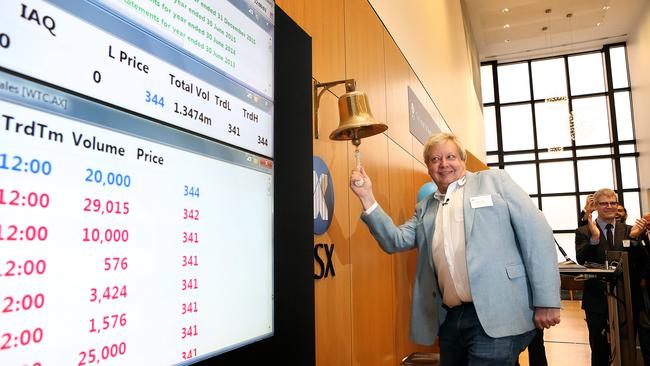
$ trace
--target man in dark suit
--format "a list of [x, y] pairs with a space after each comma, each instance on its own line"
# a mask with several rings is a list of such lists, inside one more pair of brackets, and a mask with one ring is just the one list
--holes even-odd
[[[634, 287], [640, 283], [640, 276], [633, 263], [645, 252], [641, 246], [630, 247], [630, 238], [640, 235], [640, 230], [637, 226], [633, 227], [616, 221], [618, 202], [616, 193], [610, 189], [601, 189], [593, 194], [593, 203], [587, 209], [587, 224], [576, 229], [575, 236], [576, 256], [579, 264], [590, 262], [604, 265], [606, 258], [605, 251], [628, 251], [630, 258], [630, 277], [632, 285], [632, 293], [636, 292]], [[610, 347], [607, 341], [608, 320], [607, 301], [604, 284], [597, 279], [588, 279], [584, 284], [582, 307], [585, 312], [589, 335], [589, 340], [592, 353], [591, 366], [609, 365]], [[591, 213], [595, 209], [598, 213], [598, 217], [593, 219]]]

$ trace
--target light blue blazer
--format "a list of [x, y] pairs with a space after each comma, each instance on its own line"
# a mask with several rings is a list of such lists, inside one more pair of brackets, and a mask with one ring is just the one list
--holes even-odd
[[[490, 337], [502, 337], [520, 334], [534, 329], [533, 318], [535, 307], [549, 307], [560, 308], [560, 280], [552, 231], [543, 215], [532, 202], [530, 197], [502, 170], [488, 170], [475, 173], [467, 172], [463, 198], [466, 245], [466, 258], [471, 292], [475, 308], [481, 325]], [[419, 252], [413, 289], [411, 324], [411, 337], [416, 343], [429, 345], [434, 343], [439, 327], [446, 317], [431, 253], [434, 225], [439, 203], [432, 194], [418, 203], [413, 217], [399, 227], [395, 226], [390, 217], [379, 206], [368, 215], [362, 214], [362, 218], [384, 251], [392, 253], [418, 248]], [[471, 197], [490, 195], [493, 205], [488, 207], [472, 208]]]

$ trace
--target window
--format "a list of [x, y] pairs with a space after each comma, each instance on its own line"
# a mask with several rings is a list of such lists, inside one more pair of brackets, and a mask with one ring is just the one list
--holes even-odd
[[[638, 155], [634, 134], [630, 85], [628, 75], [625, 44], [606, 45], [601, 51], [560, 56], [544, 59], [504, 64], [494, 62], [484, 63], [481, 68], [482, 80], [489, 80], [484, 86], [484, 109], [488, 166], [493, 169], [505, 169], [544, 213], [554, 231], [556, 238], [567, 251], [570, 258], [575, 259], [573, 233], [577, 225], [577, 215], [584, 206], [587, 195], [601, 188], [613, 188], [628, 211], [628, 225], [640, 216], [640, 192], [638, 180]], [[499, 95], [498, 100], [487, 96]], [[558, 253], [558, 260], [565, 259]], [[498, 140], [503, 143], [499, 150]]]

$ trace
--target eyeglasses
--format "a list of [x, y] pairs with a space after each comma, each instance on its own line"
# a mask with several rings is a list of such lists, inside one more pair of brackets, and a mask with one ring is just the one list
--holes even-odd
[[597, 204], [601, 207], [605, 207], [609, 206], [616, 207], [618, 204], [619, 203], [615, 201], [612, 201], [608, 202], [598, 202]]

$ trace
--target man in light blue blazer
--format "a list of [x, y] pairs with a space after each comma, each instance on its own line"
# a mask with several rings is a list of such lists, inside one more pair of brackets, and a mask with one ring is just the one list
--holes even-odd
[[432, 136], [424, 147], [424, 159], [438, 190], [417, 204], [413, 217], [398, 227], [376, 202], [372, 190], [372, 183], [362, 167], [355, 169], [350, 176], [350, 187], [360, 200], [364, 209], [361, 217], [383, 250], [392, 253], [413, 249], [419, 249], [413, 292], [411, 323], [411, 338], [417, 343], [430, 345], [440, 336], [440, 366], [463, 365], [478, 366], [513, 365], [521, 352], [533, 338], [536, 328], [541, 329], [557, 325], [560, 320], [560, 280], [552, 231], [541, 212], [534, 206], [530, 198], [504, 171], [494, 170], [472, 173], [465, 170], [466, 153], [460, 140], [452, 134], [442, 133]]

